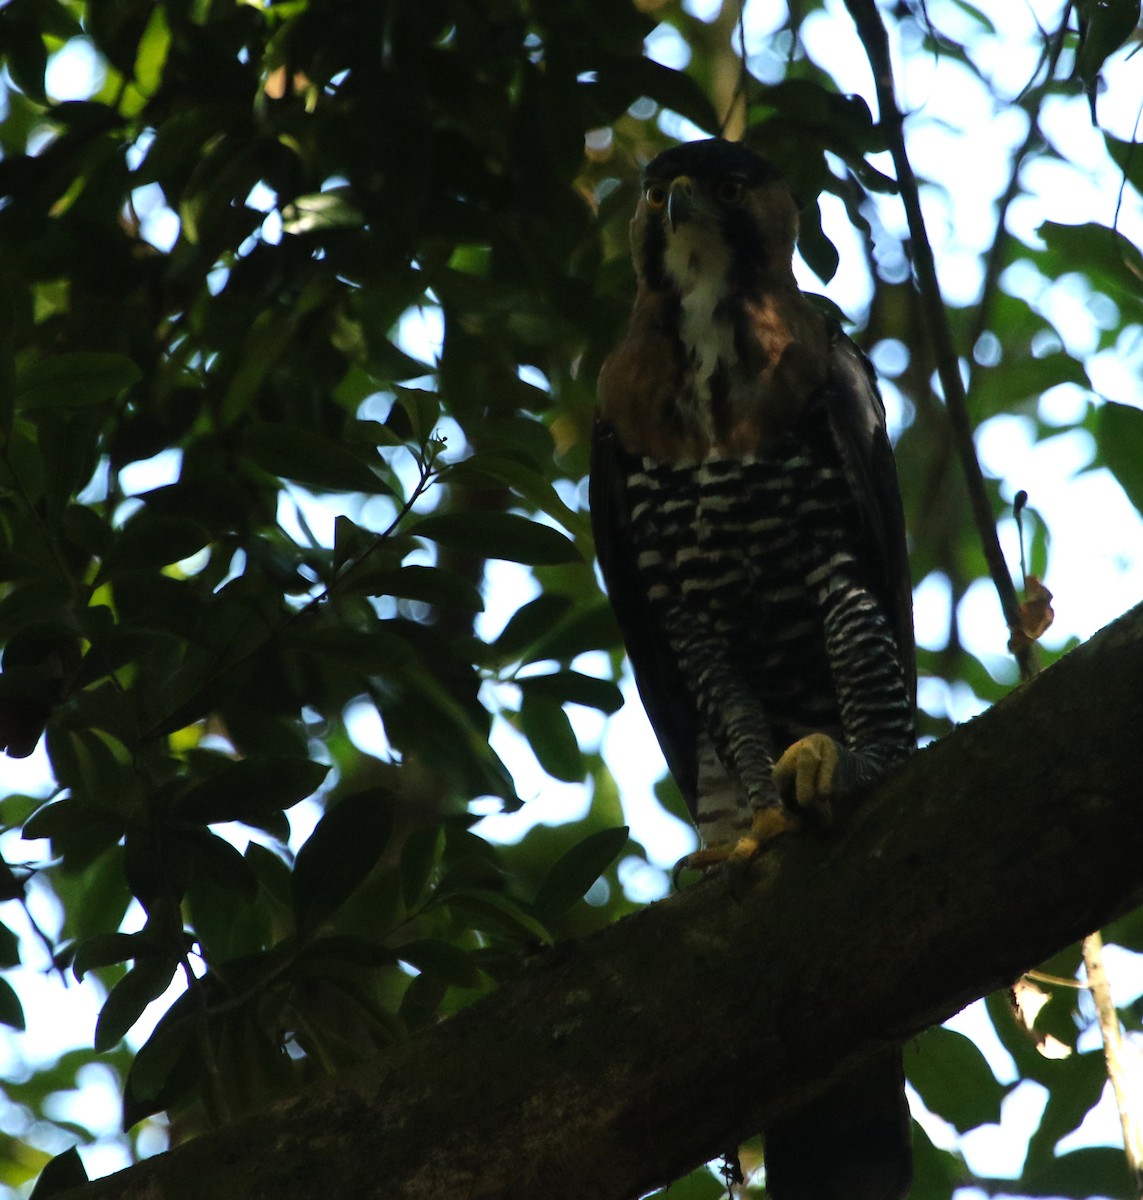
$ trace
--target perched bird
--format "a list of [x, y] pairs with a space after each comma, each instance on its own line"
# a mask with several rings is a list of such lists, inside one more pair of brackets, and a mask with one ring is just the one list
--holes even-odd
[[[839, 328], [799, 291], [792, 269], [798, 207], [778, 170], [740, 144], [714, 139], [671, 148], [648, 163], [631, 231], [638, 288], [627, 333], [601, 368], [589, 495], [598, 557], [646, 711], [705, 846], [683, 861], [691, 867], [746, 863], [775, 837], [830, 815], [831, 803], [857, 791], [914, 748], [915, 673], [910, 584], [901, 501], [882, 403], [869, 362]], [[767, 1189], [778, 1200], [894, 1200], [908, 1193], [911, 1174], [910, 1126], [899, 1051], [877, 1058], [766, 1130]]]

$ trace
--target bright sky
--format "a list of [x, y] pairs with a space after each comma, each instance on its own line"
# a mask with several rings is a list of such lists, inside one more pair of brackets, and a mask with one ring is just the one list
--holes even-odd
[[[1055, 594], [1056, 623], [1045, 639], [1050, 646], [1090, 634], [1143, 597], [1143, 522], [1105, 471], [1085, 472], [1093, 450], [1086, 434], [1068, 432], [1037, 444], [1030, 421], [1002, 416], [983, 425], [977, 444], [984, 470], [1002, 480], [1006, 498], [1025, 488], [1053, 534], [1047, 584]], [[914, 168], [942, 185], [925, 191], [925, 209], [947, 300], [971, 304], [980, 285], [979, 253], [993, 237], [993, 201], [1005, 185], [1009, 151], [1025, 136], [1025, 118], [1013, 109], [996, 108], [968, 72], [948, 57], [911, 53], [897, 81]], [[635, 897], [651, 901], [667, 892], [666, 869], [696, 844], [694, 830], [664, 813], [650, 790], [664, 769], [659, 748], [628, 680], [628, 704], [607, 722], [591, 710], [573, 708], [569, 714], [584, 746], [601, 745], [620, 788], [628, 821], [654, 866], [630, 857], [621, 870], [622, 885]], [[1008, 224], [1018, 237], [1033, 241], [1042, 221], [1112, 223], [1120, 181], [1080, 96], [1053, 98], [1043, 109], [1043, 129], [1075, 167], [1031, 162], [1022, 176], [1032, 194], [1013, 205]], [[1095, 332], [1110, 302], [1088, 297], [1072, 281], [1049, 285], [1033, 268], [1012, 267], [1003, 284], [1027, 298], [1052, 320], [1070, 349], [1083, 355], [1098, 395], [1089, 396], [1068, 385], [1046, 394], [1039, 409], [1043, 421], [1064, 426], [1102, 397], [1143, 407], [1140, 384], [1143, 338], [1135, 327], [1114, 350], [1095, 353]], [[929, 17], [946, 35], [971, 43], [975, 60], [1005, 97], [1015, 98], [1033, 76], [1039, 53], [1037, 26], [1054, 29], [1062, 4], [1043, 0], [979, 0], [978, 6], [996, 23], [1000, 38], [982, 38], [978, 25], [951, 0], [929, 0]], [[100, 999], [89, 985], [60, 991], [58, 978], [23, 969], [15, 982], [28, 1012], [29, 1030], [23, 1038], [0, 1038], [0, 1073], [11, 1075], [25, 1062], [49, 1061], [67, 1046], [89, 1044]], [[585, 787], [554, 782], [541, 771], [521, 737], [497, 720], [493, 743], [510, 766], [527, 806], [513, 816], [487, 816], [478, 829], [486, 837], [514, 842], [536, 823], [572, 820], [585, 814], [589, 800]], [[1003, 1125], [976, 1130], [958, 1143], [972, 1170], [997, 1176], [1016, 1175], [1045, 1098], [1042, 1088], [1026, 1082], [1005, 1101]], [[808, 53], [847, 91], [863, 95], [876, 111], [870, 72], [841, 0], [831, 0], [801, 26]], [[838, 204], [826, 203], [825, 227], [842, 254], [840, 270], [826, 287], [803, 267], [802, 283], [825, 293], [859, 322], [871, 294], [857, 238]], [[1103, 128], [1130, 140], [1143, 96], [1143, 78], [1121, 58], [1109, 68], [1098, 111]], [[964, 598], [960, 614], [966, 644], [981, 657], [1002, 660], [1006, 633], [991, 586], [981, 583]], [[79, 38], [52, 59], [47, 90], [60, 100], [87, 97], [98, 84], [99, 65], [89, 45]], [[491, 566], [481, 632], [494, 633], [536, 588], [525, 568], [497, 562]], [[746, 14], [747, 45], [756, 74], [773, 79], [782, 50], [770, 36], [786, 18], [779, 0], [750, 0]], [[94, 1068], [63, 1115], [112, 1134], [118, 1110], [110, 1072]], [[916, 592], [916, 622], [920, 645], [942, 644], [949, 618], [947, 585], [932, 576]], [[1001, 1081], [1014, 1079], [1012, 1064], [978, 1011], [970, 1010], [950, 1024], [977, 1039]], [[3, 791], [45, 792], [50, 777], [42, 750], [28, 759], [4, 762]], [[177, 235], [177, 220], [152, 186], [135, 197], [153, 242], [167, 247]], [[441, 337], [437, 313], [408, 313], [401, 334], [414, 353], [430, 358]], [[922, 691], [922, 702], [963, 721], [980, 709], [969, 691], [934, 685]], [[1110, 966], [1120, 1004], [1143, 992], [1138, 959], [1109, 947]], [[1106, 1095], [1095, 1117], [1060, 1149], [1096, 1141], [1118, 1144], [1118, 1120]], [[124, 491], [145, 490], [178, 475], [176, 453], [132, 467]], [[686, 46], [669, 27], [661, 26], [648, 40], [648, 53], [673, 68], [686, 66]], [[362, 704], [351, 714], [350, 733], [362, 747], [377, 752], [385, 736], [374, 711]], [[83, 1153], [90, 1173], [104, 1174], [124, 1164], [120, 1148], [108, 1144]], [[1128, 191], [1118, 228], [1143, 245], [1143, 206]], [[336, 507], [304, 501], [308, 521], [320, 538], [331, 536]], [[905, 227], [899, 204], [883, 196], [877, 200], [882, 223], [896, 233]], [[294, 809], [296, 840], [303, 840], [317, 815], [316, 805]], [[5, 841], [9, 861], [34, 858], [38, 846]], [[925, 1126], [938, 1144], [953, 1145], [952, 1131], [926, 1116]], [[886, 380], [886, 403], [897, 425], [906, 417], [893, 386]], [[667, 113], [664, 128], [682, 138], [702, 135]], [[1000, 532], [1014, 568], [1018, 557], [1015, 532], [1008, 521]], [[607, 673], [602, 657], [584, 656], [575, 667], [593, 674]], [[690, 11], [709, 18], [718, 0], [689, 0]], [[49, 931], [57, 920], [49, 905], [35, 904], [36, 916]], [[281, 224], [273, 213], [262, 236], [278, 241]], [[273, 196], [252, 197], [257, 208], [272, 209]], [[136, 1040], [149, 1033], [150, 1021], [137, 1028]], [[3, 916], [19, 926], [14, 905]], [[168, 1000], [152, 1008], [156, 1020]]]

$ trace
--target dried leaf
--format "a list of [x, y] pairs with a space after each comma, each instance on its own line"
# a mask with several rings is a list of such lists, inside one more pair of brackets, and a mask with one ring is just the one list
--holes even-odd
[[1025, 575], [1025, 599], [1019, 606], [1019, 627], [1012, 630], [1009, 642], [1009, 650], [1014, 653], [1035, 641], [1050, 627], [1054, 619], [1054, 612], [1051, 606], [1052, 594], [1034, 574]]

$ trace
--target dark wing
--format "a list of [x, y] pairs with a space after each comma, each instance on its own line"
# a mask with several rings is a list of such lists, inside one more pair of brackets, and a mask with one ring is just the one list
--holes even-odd
[[612, 425], [598, 416], [593, 429], [589, 500], [596, 551], [613, 610], [621, 630], [641, 698], [668, 765], [689, 809], [694, 813], [697, 793], [697, 746], [699, 726], [697, 712], [669, 644], [652, 617], [637, 566], [627, 491], [627, 477], [639, 462], [622, 448]]
[[904, 515], [895, 462], [886, 429], [884, 408], [871, 364], [858, 347], [838, 330], [833, 337], [827, 403], [831, 430], [860, 513], [869, 552], [872, 556], [870, 585], [885, 604], [901, 656], [908, 692], [915, 703], [916, 669], [911, 590]]

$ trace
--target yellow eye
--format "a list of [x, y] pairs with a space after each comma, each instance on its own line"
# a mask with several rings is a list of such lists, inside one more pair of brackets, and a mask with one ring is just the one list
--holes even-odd
[[718, 184], [716, 194], [719, 201], [724, 204], [731, 205], [739, 203], [743, 198], [745, 191], [744, 184], [738, 180], [726, 180]]
[[645, 191], [645, 197], [648, 207], [652, 210], [659, 210], [665, 205], [668, 193], [666, 187], [661, 184], [650, 184]]

